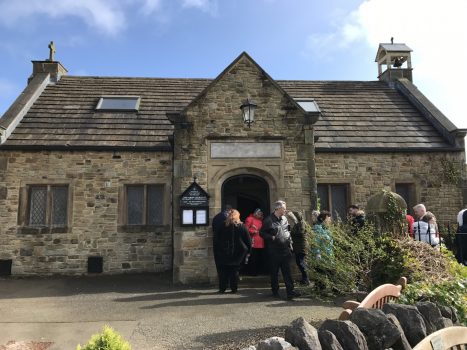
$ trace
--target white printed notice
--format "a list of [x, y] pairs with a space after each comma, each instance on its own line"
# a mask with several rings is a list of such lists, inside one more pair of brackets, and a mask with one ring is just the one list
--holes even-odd
[[183, 210], [182, 223], [182, 224], [186, 225], [191, 224], [193, 224], [193, 210]]
[[206, 224], [207, 222], [207, 211], [205, 210], [197, 210], [196, 213], [196, 224], [201, 225]]

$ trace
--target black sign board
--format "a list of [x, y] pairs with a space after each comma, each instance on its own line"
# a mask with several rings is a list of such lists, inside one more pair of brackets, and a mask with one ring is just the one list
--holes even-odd
[[180, 205], [183, 206], [197, 207], [204, 206], [204, 207], [209, 205], [209, 195], [196, 183], [194, 181], [182, 195]]
[[195, 181], [182, 193], [180, 200], [180, 214], [181, 224], [184, 226], [208, 225], [209, 211], [209, 196]]

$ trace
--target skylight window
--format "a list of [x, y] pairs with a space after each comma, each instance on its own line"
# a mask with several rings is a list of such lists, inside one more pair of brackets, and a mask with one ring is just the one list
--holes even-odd
[[104, 96], [100, 98], [95, 110], [112, 111], [138, 111], [140, 102], [140, 96]]
[[307, 112], [311, 113], [316, 112], [314, 113], [319, 113], [321, 112], [318, 105], [315, 101], [314, 99], [295, 99], [295, 100], [300, 107], [301, 107]]

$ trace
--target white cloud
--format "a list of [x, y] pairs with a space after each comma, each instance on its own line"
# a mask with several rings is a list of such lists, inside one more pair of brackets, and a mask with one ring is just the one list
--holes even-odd
[[146, 15], [148, 15], [152, 14], [161, 10], [162, 0], [143, 0], [143, 3], [141, 8], [141, 12]]
[[126, 25], [124, 13], [117, 3], [119, 2], [100, 0], [49, 0], [45, 1], [41, 0], [33, 0], [11, 1], [5, 0], [0, 3], [0, 21], [7, 25], [13, 26], [30, 17], [43, 15], [53, 18], [61, 18], [69, 16], [77, 17], [81, 19], [90, 26], [106, 34], [114, 35], [122, 31]]
[[467, 127], [467, 118], [463, 118], [465, 93], [465, 81], [467, 81], [467, 31], [465, 27], [465, 15], [467, 11], [467, 0], [447, 0], [442, 2], [431, 0], [366, 0], [355, 11], [347, 15], [333, 33], [329, 33], [318, 36], [312, 36], [308, 39], [307, 48], [311, 52], [320, 45], [313, 46], [313, 42], [335, 40], [336, 45], [326, 45], [328, 51], [349, 48], [351, 44], [362, 43], [376, 50], [380, 42], [389, 42], [391, 37], [395, 38], [394, 42], [403, 42], [413, 49], [412, 60], [414, 82], [427, 97], [459, 127]]
[[214, 16], [217, 15], [218, 11], [218, 5], [217, 0], [182, 0], [182, 7], [187, 8], [196, 8], [204, 12], [206, 12]]

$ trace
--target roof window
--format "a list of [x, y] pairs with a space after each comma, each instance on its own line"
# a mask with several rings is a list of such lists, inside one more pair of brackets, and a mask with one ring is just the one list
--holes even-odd
[[321, 112], [318, 105], [314, 99], [308, 98], [302, 98], [298, 99], [295, 99], [295, 100], [300, 107], [302, 107], [305, 112], [316, 112], [320, 113]]
[[140, 96], [102, 96], [99, 100], [95, 110], [108, 111], [138, 111], [140, 103]]

